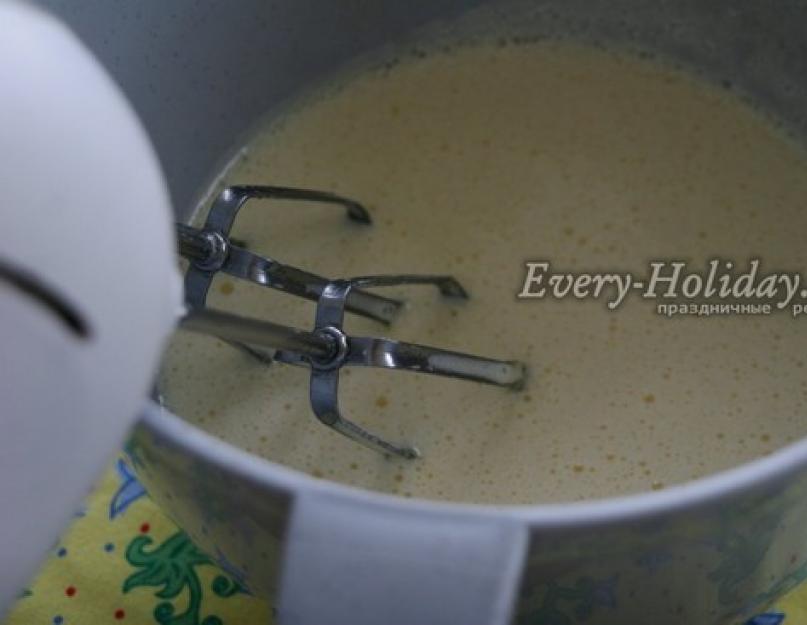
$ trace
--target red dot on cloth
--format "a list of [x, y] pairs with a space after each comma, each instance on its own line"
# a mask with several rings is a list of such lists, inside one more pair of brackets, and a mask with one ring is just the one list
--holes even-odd
[[114, 613], [114, 617], [119, 620], [123, 619], [125, 616], [125, 611], [122, 609], [117, 609]]
[[73, 586], [68, 586], [65, 590], [65, 594], [69, 597], [71, 597], [75, 595], [77, 591], [75, 587]]
[[140, 527], [140, 532], [145, 534], [149, 532], [150, 528], [150, 524], [148, 523], [143, 523]]

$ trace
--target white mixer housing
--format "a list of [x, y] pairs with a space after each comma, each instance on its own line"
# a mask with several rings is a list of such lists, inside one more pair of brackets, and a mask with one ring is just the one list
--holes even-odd
[[[174, 242], [168, 193], [155, 153], [130, 104], [89, 51], [60, 23], [29, 5], [0, 2], [0, 147], [0, 187], [3, 193], [0, 246], [0, 354], [0, 501], [3, 507], [0, 537], [0, 616], [23, 587], [118, 445], [138, 414], [152, 382], [165, 339], [173, 327], [181, 303], [181, 286], [174, 262]], [[70, 308], [87, 328], [85, 338], [58, 315], [52, 303]], [[15, 276], [36, 286], [40, 295], [23, 287]]]

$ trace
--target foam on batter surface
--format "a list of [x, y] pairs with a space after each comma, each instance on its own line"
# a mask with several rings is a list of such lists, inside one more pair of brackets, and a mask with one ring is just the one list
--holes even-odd
[[[453, 273], [471, 291], [471, 301], [457, 304], [425, 289], [391, 290], [412, 304], [392, 329], [351, 316], [346, 329], [529, 363], [528, 389], [518, 393], [482, 385], [408, 373], [354, 369], [342, 375], [342, 407], [347, 417], [392, 440], [414, 442], [424, 454], [418, 461], [392, 460], [359, 446], [318, 423], [308, 407], [308, 371], [278, 364], [265, 368], [214, 339], [179, 333], [167, 353], [161, 383], [168, 406], [187, 420], [248, 451], [315, 476], [403, 496], [486, 503], [538, 503], [596, 498], [661, 488], [731, 467], [776, 450], [804, 434], [807, 390], [801, 323], [787, 315], [667, 319], [655, 313], [655, 304], [632, 297], [614, 313], [597, 301], [517, 301], [527, 259], [544, 259], [573, 271], [605, 269], [646, 272], [649, 259], [678, 258], [703, 265], [708, 259], [761, 257], [768, 268], [803, 270], [803, 234], [807, 229], [807, 157], [779, 128], [733, 94], [660, 63], [570, 44], [534, 43], [504, 47], [476, 45], [402, 62], [392, 69], [347, 75], [268, 122], [225, 177], [225, 182], [286, 185], [331, 190], [366, 202], [376, 223], [369, 229], [352, 224], [335, 207], [287, 202], [254, 202], [244, 209], [232, 234], [274, 258], [334, 277], [378, 273]], [[314, 304], [224, 277], [214, 283], [210, 305], [305, 328], [313, 324]]]

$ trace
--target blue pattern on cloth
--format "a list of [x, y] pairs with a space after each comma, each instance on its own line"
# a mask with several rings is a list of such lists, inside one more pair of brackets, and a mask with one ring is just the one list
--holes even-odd
[[747, 621], [746, 625], [779, 625], [784, 622], [786, 616], [782, 613], [765, 613], [757, 616]]
[[110, 502], [109, 509], [109, 518], [113, 519], [121, 514], [135, 501], [146, 495], [146, 491], [136, 478], [134, 473], [122, 459], [119, 459], [114, 467], [120, 481], [120, 486], [114, 494]]

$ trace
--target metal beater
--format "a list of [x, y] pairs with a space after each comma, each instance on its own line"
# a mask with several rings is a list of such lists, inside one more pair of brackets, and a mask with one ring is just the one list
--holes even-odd
[[[343, 417], [338, 404], [339, 370], [346, 366], [364, 366], [412, 371], [463, 379], [516, 389], [523, 388], [526, 367], [520, 362], [495, 360], [384, 338], [348, 336], [342, 328], [346, 310], [389, 325], [404, 306], [402, 301], [377, 295], [365, 289], [404, 285], [434, 285], [445, 296], [465, 299], [469, 295], [454, 277], [446, 275], [390, 275], [329, 279], [251, 252], [228, 236], [240, 208], [252, 198], [297, 200], [329, 203], [346, 208], [348, 219], [364, 225], [371, 225], [369, 213], [359, 202], [327, 192], [274, 186], [232, 186], [224, 189], [213, 203], [202, 229], [180, 223], [176, 225], [180, 254], [189, 261], [184, 283], [187, 311], [181, 322], [181, 328], [216, 336], [267, 364], [273, 361], [311, 368], [310, 401], [313, 412], [321, 422], [362, 445], [383, 453], [411, 459], [420, 456], [416, 447], [390, 443]], [[317, 302], [314, 329], [310, 331], [206, 308], [206, 297], [214, 276], [218, 271]]]

